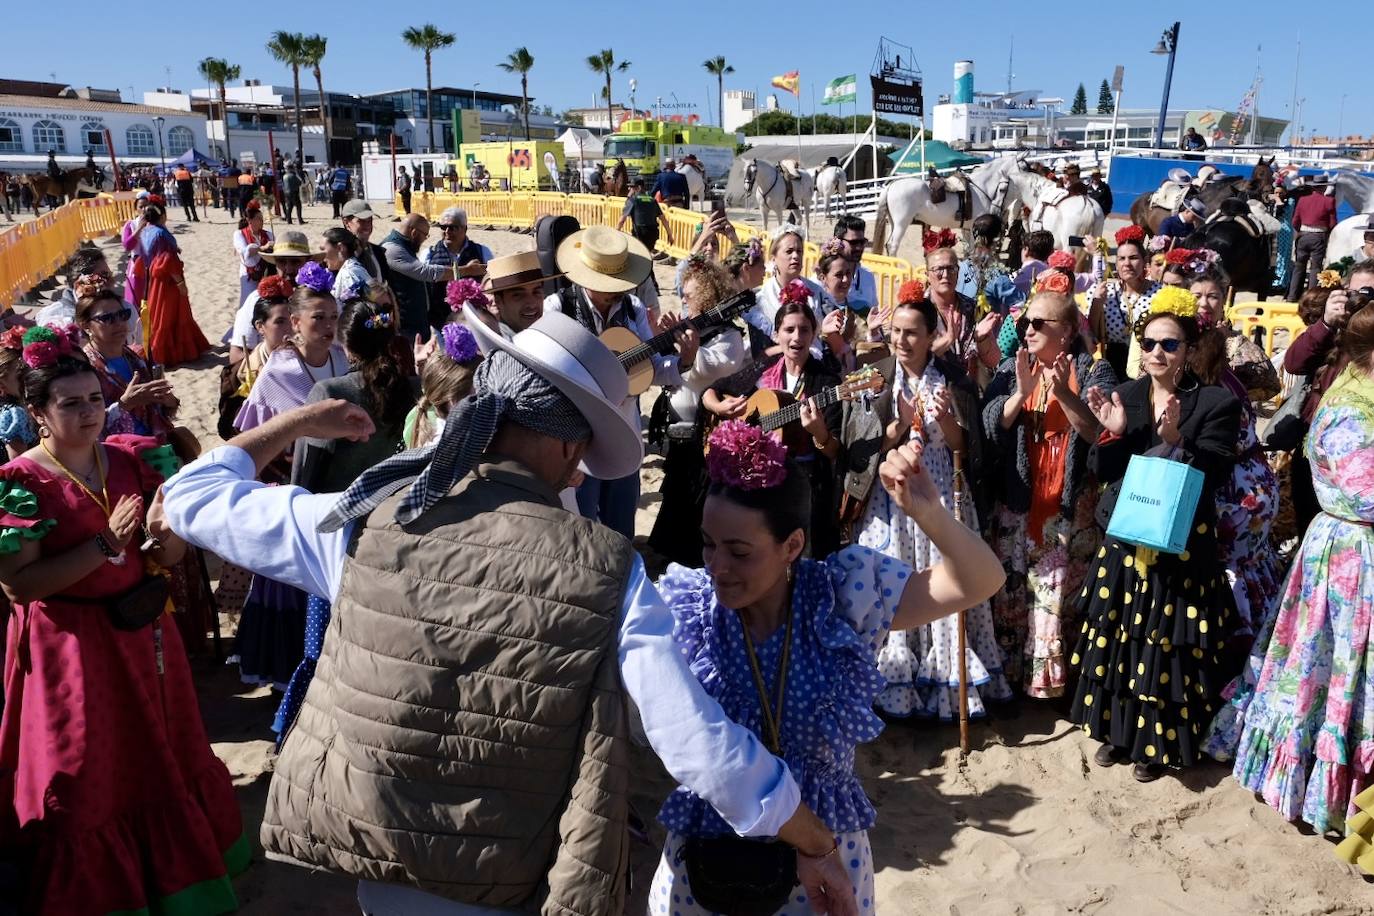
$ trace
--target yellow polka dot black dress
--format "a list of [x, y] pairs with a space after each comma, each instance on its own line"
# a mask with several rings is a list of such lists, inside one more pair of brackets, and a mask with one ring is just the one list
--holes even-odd
[[[1143, 764], [1189, 766], [1197, 761], [1206, 727], [1219, 707], [1219, 694], [1234, 671], [1224, 644], [1237, 619], [1232, 595], [1218, 559], [1214, 530], [1215, 490], [1231, 475], [1241, 405], [1225, 388], [1201, 385], [1187, 375], [1179, 390], [1181, 450], [1171, 456], [1203, 471], [1205, 480], [1187, 547], [1179, 555], [1159, 552], [1107, 538], [1089, 571], [1080, 596], [1083, 624], [1070, 662], [1079, 676], [1070, 716], [1089, 736], [1125, 751], [1131, 760]], [[1097, 477], [1110, 485], [1104, 500], [1110, 507], [1131, 456], [1161, 447], [1148, 400], [1150, 379], [1146, 376], [1117, 388], [1127, 409], [1127, 429], [1121, 437], [1103, 436], [1088, 459]]]

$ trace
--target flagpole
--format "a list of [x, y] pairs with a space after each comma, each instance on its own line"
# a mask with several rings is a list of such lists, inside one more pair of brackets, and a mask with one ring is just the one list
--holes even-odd
[[813, 129], [812, 134], [814, 137], [817, 133], [817, 110], [815, 92], [815, 85], [813, 79], [811, 86], [811, 91], [813, 106]]

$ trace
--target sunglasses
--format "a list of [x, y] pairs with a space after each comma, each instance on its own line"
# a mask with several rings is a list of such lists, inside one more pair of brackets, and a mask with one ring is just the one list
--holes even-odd
[[1023, 334], [1029, 328], [1039, 332], [1043, 331], [1047, 324], [1063, 323], [1063, 319], [1043, 318], [1041, 317], [1029, 318], [1024, 317], [1018, 320], [1018, 326]]
[[1183, 340], [1171, 338], [1157, 339], [1148, 337], [1143, 337], [1140, 342], [1142, 353], [1151, 353], [1157, 345], [1167, 354], [1175, 354], [1183, 343]]
[[957, 265], [939, 265], [941, 266], [930, 267], [928, 273], [935, 275], [943, 275], [956, 273], [958, 269]]
[[461, 224], [439, 224], [438, 227], [441, 231], [447, 231], [451, 229], [466, 229], [467, 227]]
[[108, 325], [125, 322], [129, 321], [132, 316], [132, 311], [129, 307], [125, 307], [119, 310], [91, 316], [91, 320], [103, 324]]
[[848, 245], [855, 247], [866, 247], [870, 244], [870, 240], [866, 238], [859, 238], [861, 239], [842, 240]]

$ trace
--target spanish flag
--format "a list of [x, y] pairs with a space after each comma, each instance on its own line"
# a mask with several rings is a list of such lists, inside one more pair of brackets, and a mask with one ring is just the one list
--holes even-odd
[[773, 77], [771, 81], [772, 86], [789, 92], [795, 96], [799, 97], [799, 71], [795, 70], [778, 76]]

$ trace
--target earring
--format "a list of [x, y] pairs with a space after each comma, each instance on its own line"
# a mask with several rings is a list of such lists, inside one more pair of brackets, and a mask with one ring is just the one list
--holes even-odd
[[786, 571], [786, 579], [789, 584], [793, 581], [795, 570], [795, 562], [788, 564]]
[[38, 427], [38, 434], [41, 439], [45, 439], [50, 437], [51, 433], [48, 427], [44, 424], [40, 424]]

